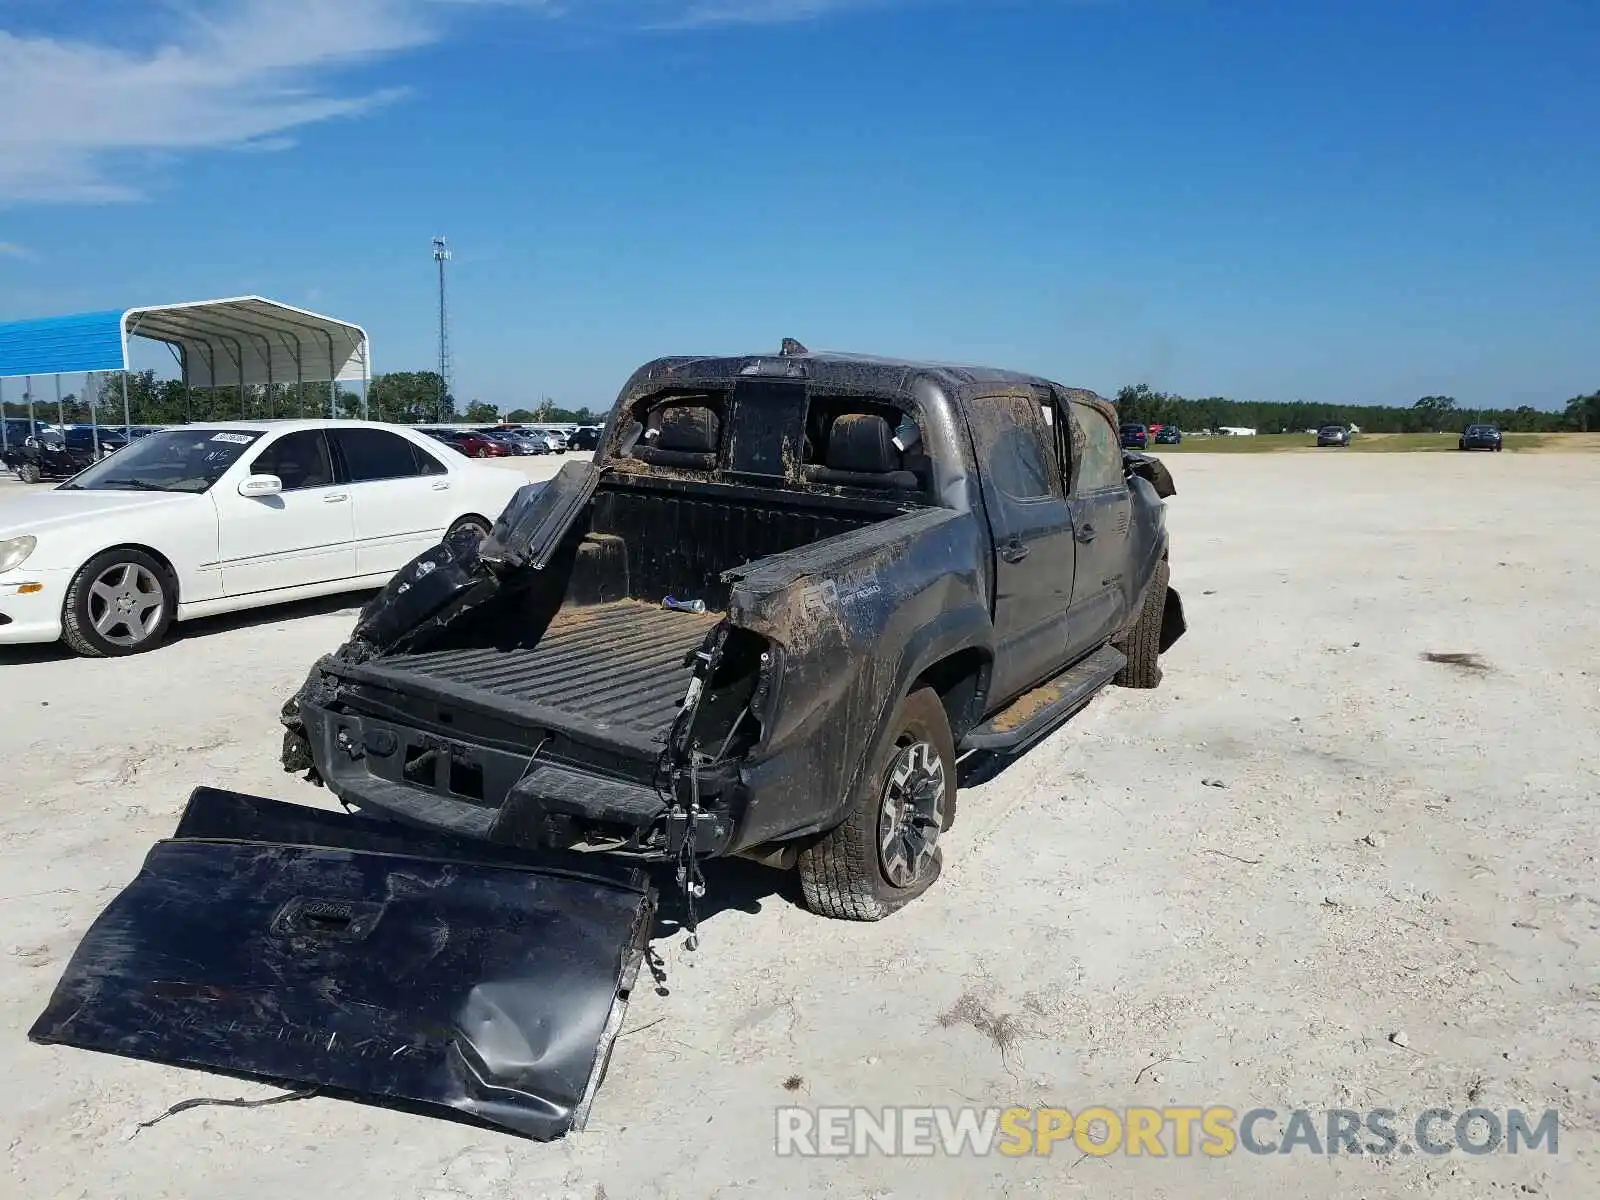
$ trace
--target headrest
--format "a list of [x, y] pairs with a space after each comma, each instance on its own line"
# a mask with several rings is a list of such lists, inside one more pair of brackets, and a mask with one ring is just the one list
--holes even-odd
[[880, 474], [900, 470], [900, 455], [893, 444], [891, 426], [882, 416], [853, 413], [839, 416], [830, 427], [826, 464], [830, 470]]
[[653, 449], [692, 454], [714, 454], [718, 446], [720, 426], [716, 413], [708, 407], [680, 405], [659, 409], [650, 416], [650, 426], [659, 430], [658, 436], [648, 439], [647, 445]]

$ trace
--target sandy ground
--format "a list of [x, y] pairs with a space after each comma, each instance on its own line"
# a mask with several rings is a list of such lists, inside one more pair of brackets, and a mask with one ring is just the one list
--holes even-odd
[[[419, 1198], [970, 1197], [1460, 1197], [1599, 1194], [1600, 876], [1594, 820], [1600, 757], [1600, 554], [1600, 456], [1186, 456], [1175, 465], [1173, 580], [1186, 597], [1192, 633], [1168, 656], [1163, 689], [1107, 692], [1075, 722], [992, 780], [963, 790], [943, 881], [921, 902], [881, 925], [827, 923], [796, 908], [784, 878], [757, 869], [716, 871], [699, 953], [665, 938], [666, 996], [643, 978], [589, 1130], [551, 1146], [323, 1098], [254, 1110], [197, 1108], [127, 1138], [130, 1126], [189, 1096], [266, 1096], [271, 1088], [31, 1043], [24, 1037], [79, 936], [173, 822], [191, 786], [206, 782], [314, 804], [327, 796], [278, 771], [276, 708], [352, 623], [354, 599], [207, 622], [150, 657], [87, 662], [46, 650], [4, 652], [0, 853], [0, 1121], [8, 1196], [108, 1197], [329, 1195]], [[1228, 1105], [1237, 1108], [1560, 1109], [1559, 1155], [1087, 1159], [1068, 1146], [1048, 1158], [776, 1159], [774, 1106], [781, 1104]], [[1481, 672], [1423, 661], [1428, 651], [1481, 653]], [[947, 1014], [958, 1006], [1006, 1044]]]

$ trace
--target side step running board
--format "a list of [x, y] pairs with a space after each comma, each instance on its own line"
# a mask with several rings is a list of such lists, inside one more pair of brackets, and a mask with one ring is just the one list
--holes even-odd
[[1085, 706], [1126, 665], [1125, 655], [1108, 645], [1012, 702], [1008, 707], [967, 733], [960, 746], [961, 751], [980, 750], [999, 752], [1018, 752], [1050, 733]]

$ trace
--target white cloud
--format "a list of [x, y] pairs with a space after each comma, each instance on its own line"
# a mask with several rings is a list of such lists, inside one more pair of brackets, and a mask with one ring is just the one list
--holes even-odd
[[33, 255], [27, 248], [16, 243], [0, 242], [0, 257], [9, 257], [27, 260], [32, 259]]
[[349, 87], [348, 71], [436, 41], [444, 33], [443, 22], [468, 6], [518, 8], [545, 19], [589, 20], [636, 29], [789, 22], [900, 0], [185, 0], [147, 0], [138, 12], [119, 11], [120, 24], [147, 33], [144, 46], [132, 46], [122, 31], [101, 40], [0, 31], [0, 205], [28, 202], [98, 202], [136, 199], [145, 192], [146, 169], [153, 159], [218, 148], [281, 150], [293, 144], [292, 132], [307, 125], [359, 115], [397, 98], [402, 90]]
[[178, 13], [167, 7], [148, 13], [158, 39], [146, 48], [0, 32], [0, 202], [121, 200], [140, 193], [139, 173], [119, 155], [259, 144], [303, 125], [361, 113], [394, 97], [395, 91], [334, 91], [323, 82], [330, 73], [425, 43], [433, 36], [418, 5], [385, 0], [228, 0]]

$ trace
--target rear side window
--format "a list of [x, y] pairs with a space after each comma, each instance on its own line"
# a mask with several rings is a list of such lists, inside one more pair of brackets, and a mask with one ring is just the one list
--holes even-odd
[[331, 431], [331, 436], [342, 454], [352, 483], [411, 477], [444, 472], [443, 466], [404, 438], [385, 430], [344, 428]]
[[287, 434], [273, 442], [251, 463], [251, 474], [268, 474], [278, 476], [285, 492], [333, 484], [333, 471], [327, 442], [322, 430], [304, 430]]
[[1025, 396], [998, 396], [980, 399], [972, 406], [973, 427], [985, 468], [994, 486], [1011, 498], [1025, 501], [1052, 495], [1053, 464], [1046, 455], [1044, 430], [1038, 400]]
[[441, 460], [425, 448], [409, 443], [411, 447], [417, 469], [417, 474], [426, 476], [446, 474], [447, 469]]
[[1091, 405], [1074, 400], [1072, 406], [1074, 414], [1083, 430], [1084, 438], [1077, 478], [1077, 492], [1081, 494], [1124, 486], [1121, 446], [1117, 431], [1103, 413]]

